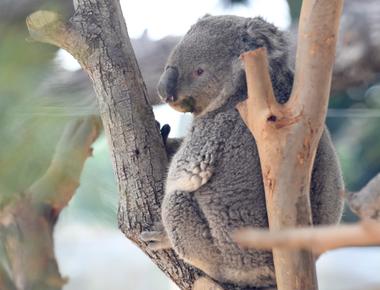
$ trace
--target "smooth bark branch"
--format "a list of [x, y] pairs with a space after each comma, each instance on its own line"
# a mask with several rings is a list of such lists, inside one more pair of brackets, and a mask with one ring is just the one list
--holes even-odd
[[111, 151], [114, 169], [116, 174], [120, 192], [119, 213], [119, 225], [124, 234], [133, 241], [171, 278], [183, 289], [190, 289], [195, 278], [196, 272], [177, 258], [173, 251], [151, 252], [140, 239], [140, 233], [144, 230], [150, 230], [154, 223], [160, 221], [160, 205], [163, 194], [163, 183], [168, 161], [162, 139], [156, 126], [152, 109], [147, 100], [147, 93], [129, 38], [120, 5], [119, 0], [78, 0], [74, 2], [76, 11], [69, 21], [64, 21], [58, 16], [45, 11], [32, 14], [27, 21], [31, 35], [34, 39], [56, 45], [65, 49], [77, 59], [92, 81], [97, 96], [97, 100], [106, 135]]
[[380, 223], [372, 220], [367, 220], [353, 225], [327, 226], [323, 226], [312, 228], [310, 227], [277, 231], [269, 231], [258, 229], [248, 229], [240, 231], [236, 235], [236, 239], [241, 246], [248, 248], [266, 249], [267, 250], [275, 248], [290, 249], [296, 250], [298, 249], [309, 250], [316, 254], [320, 254], [329, 250], [345, 247], [364, 246], [372, 246], [380, 244]]
[[[265, 189], [270, 230], [274, 231], [302, 226], [310, 226], [312, 222], [309, 193], [311, 173], [318, 142], [323, 131], [329, 96], [339, 20], [342, 8], [342, 0], [304, 0], [302, 8], [296, 62], [295, 81], [290, 99], [285, 105], [275, 104], [271, 84], [267, 81], [268, 75], [268, 69], [265, 61], [266, 55], [263, 50], [243, 55], [243, 59], [247, 70], [248, 100], [238, 107], [242, 117], [254, 136], [258, 146]], [[273, 253], [276, 272], [277, 285], [279, 290], [313, 290], [318, 289], [313, 255], [310, 251], [274, 248]], [[251, 70], [255, 66], [259, 68]]]
[[361, 217], [363, 221], [359, 223], [351, 225], [331, 226], [322, 226], [314, 228], [303, 228], [275, 231], [270, 231], [259, 229], [244, 229], [235, 233], [235, 238], [240, 245], [244, 247], [251, 248], [269, 249], [276, 248], [299, 249], [307, 249], [319, 254], [331, 249], [354, 246], [368, 246], [380, 244], [380, 173], [358, 192], [347, 194], [347, 200], [351, 208]]

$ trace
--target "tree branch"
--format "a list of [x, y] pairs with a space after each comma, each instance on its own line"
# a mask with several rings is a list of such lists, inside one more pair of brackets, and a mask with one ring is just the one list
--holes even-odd
[[[329, 96], [339, 20], [342, 8], [342, 0], [304, 0], [303, 4], [299, 29], [299, 34], [295, 78], [292, 94], [289, 101], [285, 105], [276, 104], [274, 100], [271, 85], [268, 81], [268, 70], [265, 59], [266, 55], [261, 51], [245, 54], [243, 58], [247, 72], [248, 94], [248, 100], [237, 107], [255, 138], [258, 148], [264, 182], [270, 230], [274, 231], [302, 226], [310, 226], [312, 222], [309, 195], [311, 172], [317, 146], [323, 131]], [[277, 285], [280, 290], [317, 289], [317, 285], [313, 255], [309, 252], [305, 251], [274, 248], [273, 253], [276, 272]]]
[[160, 205], [163, 194], [163, 182], [168, 162], [163, 143], [155, 122], [151, 107], [148, 103], [146, 89], [131, 46], [125, 23], [118, 0], [77, 0], [75, 13], [70, 20], [65, 22], [57, 16], [46, 15], [47, 12], [38, 12], [30, 16], [27, 22], [31, 35], [35, 40], [50, 43], [65, 49], [74, 56], [89, 75], [93, 83], [96, 94], [101, 116], [112, 155], [114, 169], [116, 174], [120, 192], [119, 215], [119, 225], [124, 234], [134, 242], [170, 277], [183, 289], [190, 289], [196, 276], [196, 271], [179, 260], [173, 251], [152, 252], [140, 239], [141, 230], [150, 230], [154, 223], [160, 220]]
[[242, 247], [251, 248], [263, 249], [267, 250], [275, 248], [298, 250], [309, 250], [316, 254], [320, 254], [329, 250], [344, 247], [380, 245], [380, 223], [372, 220], [365, 220], [363, 222], [351, 225], [329, 226], [323, 226], [312, 228], [308, 227], [295, 229], [276, 231], [269, 231], [258, 229], [247, 229], [239, 231], [235, 235], [236, 240]]
[[342, 247], [357, 246], [367, 246], [380, 244], [380, 174], [377, 174], [363, 189], [358, 192], [348, 194], [347, 199], [350, 206], [364, 221], [353, 225], [327, 226], [312, 228], [304, 228], [274, 231], [267, 231], [259, 229], [246, 229], [239, 231], [235, 234], [235, 238], [240, 245], [244, 247], [251, 248], [270, 249], [275, 248], [298, 249], [310, 250], [316, 253], [322, 253], [328, 250]]

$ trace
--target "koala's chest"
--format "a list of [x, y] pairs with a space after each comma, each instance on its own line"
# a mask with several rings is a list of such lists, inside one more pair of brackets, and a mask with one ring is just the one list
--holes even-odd
[[178, 160], [196, 160], [205, 156], [212, 156], [213, 175], [205, 186], [217, 187], [219, 192], [224, 191], [230, 191], [239, 188], [251, 188], [256, 184], [261, 184], [261, 175], [260, 164], [256, 145], [254, 139], [238, 114], [232, 113], [215, 120], [209, 120], [200, 124], [195, 124], [182, 149], [179, 153]]

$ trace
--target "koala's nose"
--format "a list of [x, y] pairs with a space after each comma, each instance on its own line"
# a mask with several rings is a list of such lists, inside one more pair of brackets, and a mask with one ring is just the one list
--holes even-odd
[[176, 94], [178, 79], [178, 69], [175, 67], [168, 67], [161, 76], [158, 85], [158, 92], [160, 96], [164, 101], [169, 103], [173, 102], [177, 100], [177, 94]]

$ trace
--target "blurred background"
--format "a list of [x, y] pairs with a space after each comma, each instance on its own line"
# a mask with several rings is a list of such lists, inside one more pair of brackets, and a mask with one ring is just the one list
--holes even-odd
[[[70, 0], [0, 0], [0, 210], [13, 200], [45, 172], [50, 162], [57, 143], [67, 122], [75, 118], [96, 114], [97, 109], [90, 82], [70, 55], [51, 46], [29, 41], [25, 21], [27, 15], [38, 9], [56, 10], [65, 15], [71, 15], [73, 8]], [[61, 214], [54, 234], [56, 253], [61, 272], [70, 279], [64, 290], [101, 290], [105, 289], [162, 290], [175, 288], [150, 260], [118, 231], [116, 218], [118, 195], [106, 141], [101, 134], [94, 145], [93, 157], [86, 162], [79, 188], [68, 206]], [[333, 88], [327, 122], [342, 164], [347, 190], [357, 191], [380, 170], [380, 4], [378, 0], [346, 0], [342, 21], [333, 84]], [[177, 113], [159, 103], [155, 90], [156, 82], [171, 49], [192, 24], [205, 14], [230, 14], [251, 17], [259, 15], [288, 32], [294, 45], [301, 0], [159, 0], [120, 0], [132, 42], [148, 89], [150, 100], [154, 107], [156, 118], [161, 124], [170, 124], [172, 128], [171, 137], [183, 136], [191, 119], [190, 115]], [[324, 254], [318, 262], [318, 274], [321, 290], [380, 289], [380, 248], [375, 247], [363, 249], [343, 249]], [[344, 216], [344, 222], [353, 222], [357, 218], [347, 210]]]

